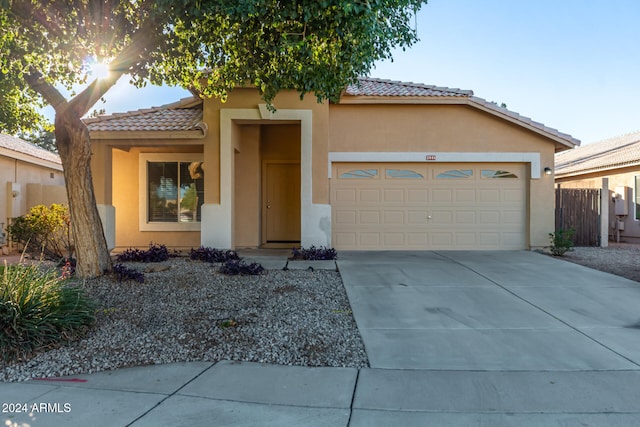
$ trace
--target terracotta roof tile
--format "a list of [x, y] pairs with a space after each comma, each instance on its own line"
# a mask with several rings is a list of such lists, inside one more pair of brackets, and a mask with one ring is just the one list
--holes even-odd
[[202, 130], [202, 101], [196, 98], [186, 98], [178, 102], [162, 106], [121, 113], [83, 119], [90, 132], [103, 131], [117, 132], [122, 131], [193, 131]]
[[61, 161], [59, 155], [37, 146], [29, 142], [23, 140], [19, 138], [4, 134], [0, 134], [0, 148], [4, 148], [21, 154], [48, 161], [61, 165]]
[[556, 154], [555, 160], [556, 176], [575, 175], [604, 170], [640, 164], [640, 131], [607, 139], [580, 147], [575, 149]]
[[[579, 145], [580, 141], [566, 134], [525, 117], [480, 98], [473, 96], [473, 91], [419, 84], [372, 78], [363, 77], [358, 79], [358, 84], [349, 85], [344, 91], [343, 96], [359, 96], [375, 98], [383, 97], [444, 98], [454, 98], [459, 101], [488, 110], [497, 115], [533, 128], [548, 134], [560, 140], [566, 146], [571, 147]], [[202, 102], [198, 97], [184, 99], [176, 103], [167, 105], [123, 113], [84, 119], [90, 132], [105, 131], [113, 132], [126, 131], [185, 131], [202, 130]]]
[[345, 94], [353, 96], [401, 96], [420, 97], [424, 96], [433, 97], [468, 97], [473, 95], [473, 91], [453, 88], [440, 87], [409, 82], [403, 82], [372, 78], [359, 78], [358, 84], [351, 84], [345, 89]]

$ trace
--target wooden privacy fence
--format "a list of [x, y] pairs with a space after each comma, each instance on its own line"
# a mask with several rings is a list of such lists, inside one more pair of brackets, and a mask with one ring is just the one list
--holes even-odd
[[576, 232], [573, 239], [576, 246], [600, 246], [600, 189], [571, 189], [557, 188], [555, 194], [556, 198], [555, 225], [556, 230], [574, 228]]

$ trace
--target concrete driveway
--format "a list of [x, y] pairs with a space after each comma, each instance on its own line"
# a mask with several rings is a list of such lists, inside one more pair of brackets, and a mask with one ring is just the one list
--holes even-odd
[[360, 371], [350, 425], [512, 425], [640, 425], [640, 285], [635, 282], [532, 252], [463, 252], [341, 252], [338, 263], [358, 326], [363, 337], [372, 369]]

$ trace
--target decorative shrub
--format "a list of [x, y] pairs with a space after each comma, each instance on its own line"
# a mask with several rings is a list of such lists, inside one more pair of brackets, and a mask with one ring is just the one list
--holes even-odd
[[15, 361], [36, 351], [51, 348], [62, 342], [75, 340], [84, 335], [94, 321], [94, 305], [84, 294], [83, 290], [75, 286], [67, 280], [61, 279], [55, 269], [44, 271], [37, 265], [5, 265], [0, 268], [0, 353], [4, 362]]
[[26, 251], [50, 259], [59, 259], [72, 256], [73, 248], [70, 225], [71, 221], [67, 205], [53, 204], [49, 207], [41, 205], [33, 206], [26, 215], [17, 218], [6, 229], [13, 240], [25, 246]]
[[555, 256], [562, 256], [568, 251], [573, 251], [574, 243], [572, 239], [574, 235], [576, 230], [572, 228], [565, 230], [561, 229], [555, 232], [549, 234], [551, 243], [550, 249], [552, 254]]
[[289, 259], [298, 260], [333, 260], [337, 259], [337, 252], [334, 248], [318, 247], [312, 246], [308, 248], [299, 247], [301, 248], [292, 248], [292, 257]]
[[120, 282], [127, 280], [134, 280], [140, 283], [144, 283], [145, 279], [143, 273], [138, 271], [134, 269], [129, 268], [121, 264], [115, 264], [112, 269], [112, 273], [116, 278]]
[[258, 263], [254, 263], [248, 264], [241, 260], [227, 260], [221, 267], [219, 271], [224, 274], [229, 275], [257, 275], [261, 274], [265, 271], [263, 267]]
[[167, 261], [170, 257], [170, 255], [166, 245], [150, 243], [148, 250], [135, 249], [131, 248], [126, 250], [117, 256], [117, 262], [142, 262], [146, 263]]
[[229, 260], [239, 260], [241, 259], [235, 251], [231, 250], [222, 250], [209, 247], [201, 247], [197, 249], [191, 249], [190, 254], [190, 259], [213, 263], [225, 262]]

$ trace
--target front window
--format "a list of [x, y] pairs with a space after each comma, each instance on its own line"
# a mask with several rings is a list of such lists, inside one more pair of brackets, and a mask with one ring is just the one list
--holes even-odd
[[187, 162], [150, 162], [147, 165], [148, 222], [201, 222], [201, 209], [204, 199], [204, 174], [201, 161]]
[[204, 165], [201, 153], [188, 154], [180, 153], [173, 154], [165, 153], [140, 153], [139, 163], [140, 225], [140, 231], [160, 231], [199, 230], [202, 216], [201, 211], [204, 200]]

